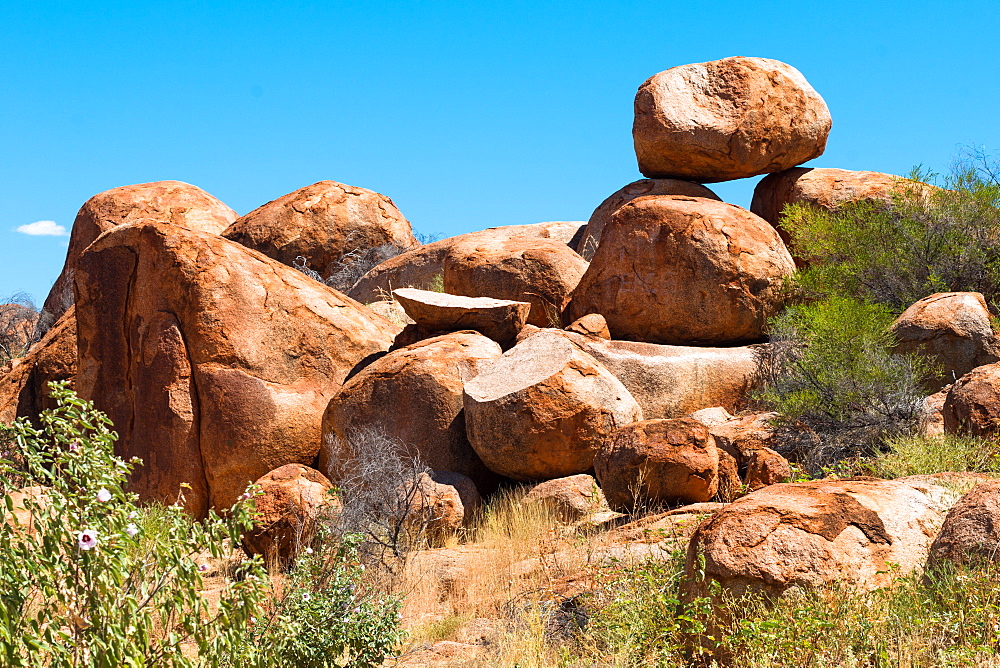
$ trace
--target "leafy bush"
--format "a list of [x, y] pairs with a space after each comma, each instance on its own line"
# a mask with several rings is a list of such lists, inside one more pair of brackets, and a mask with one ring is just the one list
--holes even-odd
[[813, 303], [791, 307], [773, 321], [771, 335], [772, 345], [764, 366], [764, 387], [757, 395], [765, 404], [792, 420], [798, 420], [815, 430], [822, 439], [821, 447], [808, 454], [805, 463], [812, 474], [844, 457], [870, 452], [884, 438], [910, 432], [917, 423], [922, 392], [921, 383], [932, 370], [928, 363], [914, 356], [892, 354], [894, 339], [888, 330], [893, 316], [886, 307], [835, 295]]
[[810, 296], [841, 295], [885, 305], [896, 314], [920, 298], [942, 291], [978, 291], [994, 306], [1000, 298], [1000, 183], [988, 159], [966, 157], [940, 182], [941, 188], [931, 188], [920, 181], [934, 181], [933, 175], [915, 170], [909, 180], [901, 180], [891, 202], [862, 201], [845, 205], [834, 213], [804, 204], [791, 205], [782, 213], [781, 226], [790, 233], [792, 252], [810, 262], [797, 276], [796, 283]]
[[359, 562], [358, 548], [363, 540], [363, 536], [347, 535], [326, 543], [321, 538], [316, 549], [310, 548], [298, 559], [281, 592], [270, 606], [268, 613], [258, 618], [247, 638], [242, 657], [232, 665], [239, 667], [294, 666], [302, 668], [322, 668], [348, 665], [354, 668], [377, 668], [391, 654], [404, 636], [398, 625], [401, 602], [397, 598], [379, 595], [364, 588], [364, 566]]
[[859, 463], [860, 473], [889, 479], [913, 475], [920, 475], [951, 471], [969, 471], [987, 473], [1000, 473], [1000, 444], [996, 440], [969, 436], [945, 435], [931, 437], [909, 435], [890, 438], [886, 444], [886, 452], [871, 460]]
[[[244, 581], [228, 584], [214, 613], [201, 595], [205, 557], [222, 558], [225, 546], [251, 524], [249, 505], [239, 503], [225, 520], [213, 515], [201, 523], [191, 522], [178, 505], [158, 510], [157, 530], [146, 535], [136, 497], [122, 489], [136, 462], [124, 462], [113, 455], [114, 434], [107, 418], [74, 395], [64, 383], [51, 385], [58, 408], [41, 413], [39, 430], [23, 420], [2, 428], [18, 456], [0, 462], [2, 488], [8, 519], [0, 529], [0, 655], [4, 666], [173, 666], [214, 665], [239, 645], [264, 594], [260, 562], [247, 562]], [[44, 488], [40, 495], [23, 499], [22, 508], [30, 513], [30, 527], [19, 523], [13, 514], [12, 481]], [[182, 646], [200, 655], [198, 661], [184, 655]]]

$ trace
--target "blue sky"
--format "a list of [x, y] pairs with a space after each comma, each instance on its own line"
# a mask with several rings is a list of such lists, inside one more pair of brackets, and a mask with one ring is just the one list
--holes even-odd
[[[373, 189], [392, 197], [418, 231], [446, 236], [492, 226], [554, 220], [585, 220], [606, 195], [638, 177], [630, 135], [634, 91], [646, 77], [673, 66], [737, 55], [773, 57], [798, 67], [827, 101], [835, 121], [826, 152], [811, 165], [904, 173], [917, 163], [942, 171], [965, 144], [1000, 150], [1000, 21], [996, 2], [634, 2], [171, 2], [6, 2], [0, 3], [0, 131], [4, 136], [0, 173], [0, 298], [22, 289], [41, 301], [63, 264], [66, 237], [25, 235], [16, 229], [45, 220], [68, 229], [79, 206], [91, 195], [114, 186], [165, 179], [194, 182], [242, 213], [296, 188], [327, 178]], [[754, 180], [712, 185], [725, 200], [748, 207]]]

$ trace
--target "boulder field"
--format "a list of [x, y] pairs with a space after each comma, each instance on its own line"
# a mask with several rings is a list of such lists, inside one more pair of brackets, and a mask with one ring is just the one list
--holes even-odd
[[[66, 262], [37, 320], [39, 340], [0, 369], [0, 420], [32, 419], [51, 406], [46, 383], [65, 379], [111, 418], [118, 434], [117, 455], [142, 459], [129, 484], [144, 502], [180, 503], [195, 517], [229, 508], [256, 481], [260, 515], [243, 546], [287, 566], [323, 513], [336, 513], [342, 462], [353, 458], [359, 438], [376, 432], [397, 456], [422, 466], [408, 489], [391, 489], [408, 503], [411, 520], [442, 536], [462, 529], [494, 491], [521, 483], [532, 485], [522, 502], [588, 531], [628, 513], [657, 512], [619, 527], [618, 536], [637, 534], [679, 513], [687, 519], [689, 593], [761, 591], [777, 595], [798, 587], [843, 583], [869, 590], [925, 566], [993, 557], [998, 542], [996, 481], [985, 480], [956, 503], [971, 483], [967, 476], [788, 482], [820, 437], [804, 426], [753, 406], [769, 354], [768, 322], [787, 305], [786, 282], [796, 268], [779, 225], [785, 205], [799, 203], [832, 211], [857, 200], [890, 203], [902, 180], [891, 175], [799, 166], [823, 153], [831, 123], [826, 104], [796, 69], [771, 59], [737, 57], [667, 69], [644, 82], [636, 95], [633, 140], [642, 178], [603, 198], [587, 223], [564, 221], [494, 227], [420, 245], [407, 220], [386, 195], [332, 181], [320, 181], [268, 202], [243, 217], [197, 187], [172, 180], [112, 188], [85, 201], [74, 222]], [[958, 433], [993, 438], [1000, 432], [1000, 350], [988, 305], [978, 293], [941, 293], [917, 301], [892, 324], [899, 351], [930, 357], [942, 371], [925, 389], [923, 434]], [[761, 174], [750, 210], [721, 201], [705, 184]], [[369, 268], [341, 292], [315, 279], [388, 247], [392, 256]], [[676, 504], [699, 504], [687, 510], [664, 510]]]

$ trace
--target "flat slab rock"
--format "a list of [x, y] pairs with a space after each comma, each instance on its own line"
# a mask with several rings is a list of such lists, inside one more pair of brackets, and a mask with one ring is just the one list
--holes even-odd
[[512, 341], [527, 321], [530, 303], [482, 297], [468, 297], [411, 288], [400, 288], [393, 291], [393, 295], [407, 314], [421, 328], [428, 331], [448, 331], [475, 330], [496, 341]]

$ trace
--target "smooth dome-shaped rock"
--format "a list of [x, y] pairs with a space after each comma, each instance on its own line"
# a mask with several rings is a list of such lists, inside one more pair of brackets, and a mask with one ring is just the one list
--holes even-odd
[[483, 368], [476, 377], [465, 383], [464, 401], [466, 424], [469, 441], [485, 464], [494, 472], [522, 481], [551, 479], [587, 472], [604, 438], [616, 428], [642, 419], [642, 413], [638, 404], [622, 383], [592, 357], [575, 346], [561, 334], [541, 332], [525, 340]]
[[905, 179], [889, 174], [867, 171], [856, 171], [828, 168], [794, 168], [771, 174], [762, 179], [755, 188], [750, 210], [770, 223], [778, 224], [785, 205], [798, 203], [809, 204], [828, 211], [835, 211], [847, 203], [865, 200], [891, 201], [893, 191], [905, 183]]
[[969, 564], [982, 566], [1000, 560], [1000, 480], [988, 480], [979, 483], [962, 497], [949, 512], [939, 533], [931, 546], [927, 565], [931, 568], [939, 566], [946, 562], [954, 564]]
[[388, 244], [398, 248], [397, 253], [419, 245], [408, 222], [388, 197], [367, 189], [326, 180], [299, 189], [270, 202], [239, 218], [223, 232], [223, 236], [290, 266], [300, 257], [304, 258], [310, 267], [325, 277], [335, 268], [338, 261], [350, 262], [352, 258], [345, 258], [350, 252], [358, 255], [376, 247]]
[[660, 195], [676, 195], [721, 200], [718, 196], [706, 187], [700, 184], [677, 179], [641, 179], [625, 186], [608, 197], [593, 212], [583, 232], [573, 247], [582, 256], [587, 260], [591, 260], [600, 242], [603, 230], [611, 216], [620, 208], [637, 197]]
[[340, 293], [272, 259], [219, 236], [163, 223], [136, 223], [107, 231], [81, 255], [76, 275], [79, 352], [78, 392], [110, 417], [120, 437], [115, 452], [126, 460], [137, 456], [144, 462], [133, 474], [129, 487], [144, 501], [176, 502], [182, 482], [192, 486], [185, 493], [185, 508], [199, 518], [210, 508], [227, 509], [251, 482], [279, 466], [291, 463], [312, 464], [320, 448], [322, 414], [349, 373], [389, 348], [399, 328]]
[[640, 86], [635, 99], [634, 144], [640, 171], [647, 177], [684, 179], [702, 183], [744, 178], [790, 168], [823, 154], [832, 122], [827, 105], [797, 69], [778, 61], [764, 58], [733, 57], [720, 60], [675, 67], [654, 75]]
[[719, 457], [713, 437], [703, 424], [692, 418], [678, 418], [662, 420], [646, 420], [622, 427], [610, 435], [594, 460], [594, 468], [603, 491], [612, 509], [627, 513], [643, 503], [697, 503], [710, 501], [718, 490]]
[[525, 505], [537, 504], [545, 507], [562, 521], [575, 522], [585, 518], [607, 507], [607, 502], [595, 478], [585, 473], [546, 481], [532, 487], [522, 500]]
[[602, 243], [573, 294], [562, 319], [569, 322], [589, 313], [599, 313], [605, 317], [613, 338], [664, 344], [729, 345], [762, 339], [769, 319], [778, 312], [783, 302], [783, 282], [794, 272], [794, 263], [774, 228], [765, 221], [738, 206], [707, 199], [676, 196], [647, 196], [633, 200], [616, 211], [603, 233]]
[[958, 379], [947, 393], [942, 411], [945, 432], [949, 434], [966, 434], [976, 436], [992, 436], [1000, 433], [1000, 362], [978, 367]]
[[208, 193], [195, 186], [178, 181], [159, 181], [155, 182], [117, 187], [95, 195], [85, 202], [78, 212], [74, 221], [64, 267], [45, 301], [44, 310], [56, 318], [60, 317], [73, 302], [73, 276], [78, 258], [89, 245], [102, 233], [117, 226], [140, 221], [169, 223], [195, 230], [218, 234], [223, 232], [238, 216], [233, 210]]
[[384, 355], [350, 378], [330, 401], [323, 418], [324, 447], [320, 450], [320, 469], [336, 480], [336, 462], [351, 458], [354, 454], [341, 449], [349, 448], [353, 432], [376, 429], [401, 443], [419, 457], [422, 463], [432, 469], [460, 473], [482, 484], [487, 472], [466, 438], [465, 417], [463, 410], [463, 381], [475, 377], [485, 364], [502, 356], [497, 343], [477, 333], [466, 331], [431, 338]]

